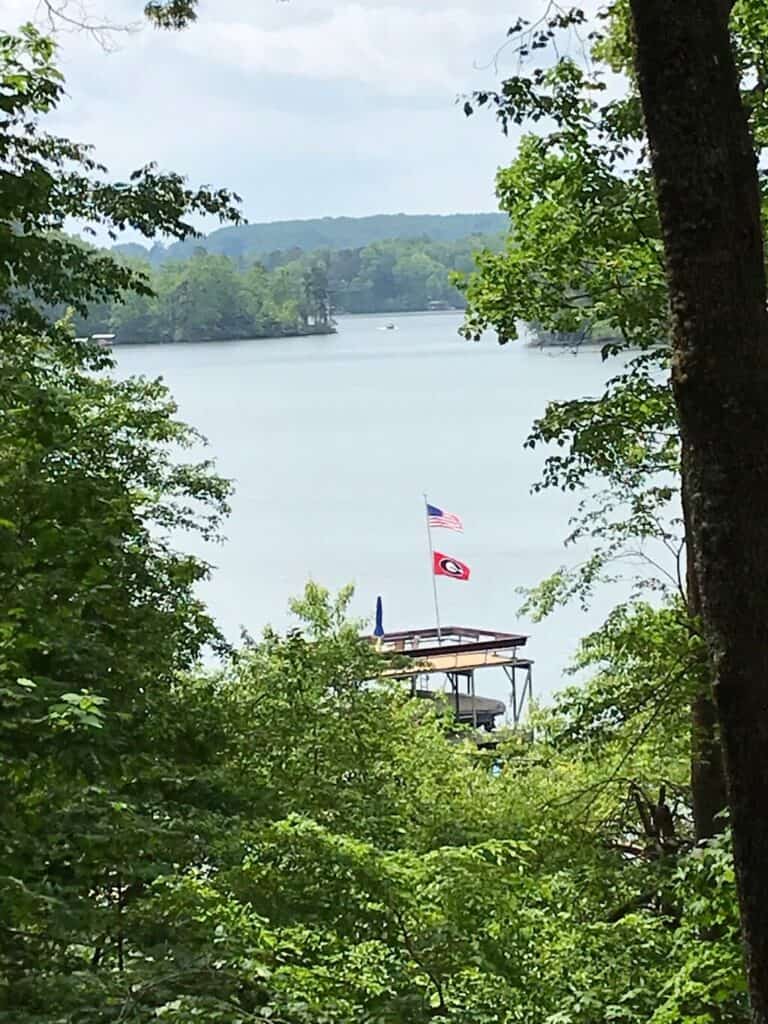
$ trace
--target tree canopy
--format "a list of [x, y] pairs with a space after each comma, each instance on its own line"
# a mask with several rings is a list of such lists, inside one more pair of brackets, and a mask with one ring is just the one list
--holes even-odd
[[475, 251], [501, 247], [502, 237], [474, 236], [451, 243], [433, 243], [418, 240], [377, 242], [360, 249], [306, 253], [297, 250], [272, 252], [259, 261], [239, 266], [225, 256], [199, 251], [187, 261], [167, 261], [157, 269], [123, 256], [119, 257], [120, 266], [143, 275], [144, 291], [124, 290], [118, 298], [90, 306], [87, 317], [78, 314], [74, 322], [79, 334], [114, 332], [117, 342], [148, 342], [209, 340], [268, 337], [323, 332], [333, 329], [333, 313], [374, 313], [464, 307], [464, 298], [451, 281], [452, 273], [472, 269]]
[[[692, 837], [685, 778], [684, 692], [642, 688], [625, 642], [655, 641], [663, 674], [681, 624], [650, 609], [630, 613], [584, 649], [585, 663], [597, 657], [605, 667], [586, 690], [571, 691], [538, 721], [535, 745], [512, 734], [490, 755], [454, 738], [433, 711], [394, 686], [363, 687], [358, 680], [377, 674], [377, 653], [344, 614], [347, 594], [335, 602], [314, 584], [295, 606], [304, 626], [283, 638], [268, 633], [221, 672], [182, 675], [169, 687], [151, 687], [151, 713], [129, 708], [130, 750], [112, 752], [111, 704], [92, 722], [67, 705], [63, 739], [81, 751], [75, 765], [100, 764], [91, 782], [73, 765], [57, 786], [53, 823], [16, 839], [3, 960], [7, 1009], [21, 1021], [60, 1019], [257, 1021], [471, 1020], [592, 1021], [597, 1010], [630, 1020], [744, 1020], [746, 1013], [731, 865], [723, 844], [689, 857]], [[11, 807], [16, 821], [30, 821], [61, 754], [37, 735], [33, 774], [17, 756]], [[18, 708], [35, 693], [19, 684]], [[646, 724], [627, 713], [640, 701]], [[48, 836], [62, 861], [50, 864]], [[655, 715], [654, 704], [664, 696], [667, 714]], [[660, 779], [669, 797], [654, 795]]]

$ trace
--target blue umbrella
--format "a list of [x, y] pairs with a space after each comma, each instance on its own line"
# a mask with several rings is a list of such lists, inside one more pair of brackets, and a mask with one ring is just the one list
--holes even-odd
[[374, 632], [374, 636], [384, 636], [382, 600], [380, 596], [378, 596], [376, 604], [376, 622]]

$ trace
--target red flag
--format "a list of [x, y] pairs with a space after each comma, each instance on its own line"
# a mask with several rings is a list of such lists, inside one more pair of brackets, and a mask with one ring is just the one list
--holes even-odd
[[436, 551], [433, 554], [433, 569], [434, 575], [451, 577], [458, 580], [469, 580], [470, 576], [470, 569], [468, 565], [440, 552]]

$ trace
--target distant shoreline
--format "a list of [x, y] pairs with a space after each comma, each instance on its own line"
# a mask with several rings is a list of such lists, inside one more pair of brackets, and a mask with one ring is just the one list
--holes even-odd
[[113, 348], [133, 346], [175, 346], [217, 343], [227, 344], [242, 341], [255, 341], [288, 340], [296, 338], [333, 335], [338, 333], [336, 326], [329, 325], [311, 329], [266, 335], [243, 334], [224, 337], [204, 337], [193, 339], [160, 339], [156, 340], [136, 339], [115, 339], [109, 347]]
[[[207, 337], [192, 339], [160, 339], [156, 340], [136, 339], [114, 340], [109, 348], [144, 346], [192, 346], [200, 344], [271, 341], [338, 335], [338, 319], [360, 320], [365, 318], [385, 320], [396, 317], [464, 315], [466, 309], [458, 308], [445, 309], [413, 309], [364, 312], [337, 312], [331, 324], [294, 331], [264, 335], [244, 334], [225, 337]], [[520, 338], [520, 342], [529, 348], [573, 350], [581, 348], [599, 349], [608, 344], [621, 343], [621, 339], [610, 337], [569, 335], [546, 335], [530, 333], [527, 338]], [[524, 326], [531, 333], [530, 324]]]
[[424, 315], [435, 316], [451, 314], [463, 315], [464, 309], [431, 309], [382, 311], [363, 313], [337, 313], [333, 325], [313, 327], [304, 330], [264, 335], [243, 334], [226, 337], [208, 337], [193, 339], [160, 339], [151, 341], [143, 339], [115, 339], [111, 344], [110, 348], [144, 345], [148, 346], [163, 345], [169, 346], [220, 343], [224, 344], [241, 341], [262, 341], [289, 340], [297, 338], [334, 335], [338, 333], [338, 329], [336, 317], [360, 319], [377, 317], [383, 319], [416, 315]]

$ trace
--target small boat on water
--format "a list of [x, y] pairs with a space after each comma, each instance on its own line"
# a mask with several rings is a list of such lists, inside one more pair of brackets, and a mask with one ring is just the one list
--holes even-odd
[[384, 325], [383, 329], [386, 330], [397, 330], [397, 326], [392, 322], [388, 322], [388, 323]]

